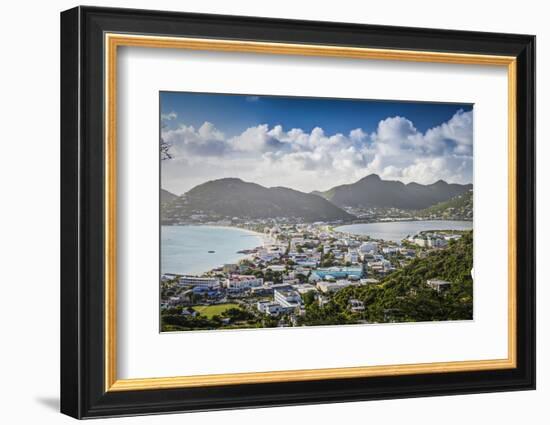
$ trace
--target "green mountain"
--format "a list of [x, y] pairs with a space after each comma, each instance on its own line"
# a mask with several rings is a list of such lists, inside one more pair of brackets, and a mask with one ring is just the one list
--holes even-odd
[[225, 178], [204, 183], [195, 187], [180, 197], [167, 204], [162, 211], [162, 222], [167, 223], [178, 222], [192, 216], [204, 216], [208, 218], [228, 218], [237, 217], [241, 219], [256, 219], [282, 217], [286, 218], [301, 219], [307, 222], [322, 221], [352, 220], [353, 216], [319, 196], [305, 193], [282, 187], [267, 188], [254, 183], [245, 182], [237, 178]]
[[418, 216], [428, 217], [435, 216], [439, 218], [452, 218], [473, 219], [473, 191], [469, 189], [469, 191], [454, 197], [446, 201], [438, 203], [428, 208], [422, 210], [417, 213]]
[[161, 188], [160, 191], [160, 200], [161, 204], [168, 203], [178, 198], [178, 196], [166, 190]]
[[340, 207], [389, 208], [410, 209], [414, 210], [427, 208], [437, 203], [445, 201], [472, 189], [472, 185], [449, 184], [441, 180], [429, 185], [423, 185], [416, 183], [405, 184], [399, 181], [382, 180], [377, 174], [371, 174], [352, 184], [340, 185], [323, 192], [314, 192]]

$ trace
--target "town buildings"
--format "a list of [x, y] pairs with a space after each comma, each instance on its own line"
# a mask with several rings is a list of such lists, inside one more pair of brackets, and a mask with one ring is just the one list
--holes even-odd
[[[263, 315], [275, 318], [280, 322], [280, 326], [299, 323], [300, 317], [311, 303], [322, 308], [331, 302], [338, 292], [346, 288], [380, 284], [384, 277], [401, 268], [416, 258], [426, 256], [430, 251], [444, 248], [460, 237], [459, 233], [429, 231], [410, 236], [401, 243], [393, 241], [373, 240], [366, 236], [340, 233], [333, 230], [325, 223], [302, 224], [284, 223], [271, 224], [266, 220], [261, 229], [266, 236], [264, 245], [246, 252], [247, 258], [236, 264], [224, 264], [199, 276], [181, 275], [166, 273], [160, 279], [167, 295], [161, 298], [161, 308], [170, 309], [181, 306], [182, 315], [192, 317], [192, 306], [234, 303], [256, 317], [265, 318]], [[369, 307], [362, 301], [351, 297], [346, 304], [347, 311], [359, 315]], [[442, 294], [450, 288], [451, 283], [440, 279], [431, 279], [426, 282], [427, 286]], [[383, 312], [386, 321], [399, 320], [399, 310], [388, 309]]]

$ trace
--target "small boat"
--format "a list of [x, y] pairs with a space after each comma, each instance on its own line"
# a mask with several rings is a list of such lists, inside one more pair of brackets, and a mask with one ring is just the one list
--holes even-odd
[[208, 253], [215, 253], [215, 251], [213, 250], [209, 250]]

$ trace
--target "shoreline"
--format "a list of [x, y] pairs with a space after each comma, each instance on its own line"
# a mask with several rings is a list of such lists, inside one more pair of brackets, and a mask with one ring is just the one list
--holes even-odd
[[353, 222], [342, 224], [335, 227], [349, 226], [351, 225], [374, 224], [395, 223], [399, 223], [404, 222], [402, 223], [415, 222], [448, 222], [473, 223], [473, 220], [455, 219], [402, 219], [398, 220], [393, 220], [373, 221], [369, 221]]
[[352, 225], [365, 224], [381, 224], [385, 223], [418, 222], [454, 222], [469, 223], [473, 223], [473, 220], [462, 220], [440, 219], [424, 219], [420, 220], [412, 219], [406, 219], [402, 220], [389, 220], [379, 221], [357, 222], [353, 222], [345, 224], [338, 225], [337, 227]]
[[[161, 228], [165, 226], [168, 227], [200, 227], [224, 229], [237, 230], [243, 232], [249, 236], [254, 236], [260, 239], [260, 245], [248, 249], [254, 251], [265, 247], [275, 242], [273, 239], [266, 235], [255, 231], [235, 226], [202, 224], [183, 224], [181, 225], [161, 225]], [[183, 273], [180, 275], [200, 277], [212, 272], [214, 270], [223, 266], [227, 262], [222, 262], [222, 263], [204, 271], [197, 273]], [[234, 255], [241, 257], [235, 262], [237, 263], [243, 260], [248, 260], [253, 259], [254, 253], [245, 254], [235, 251]], [[181, 274], [179, 273], [174, 273], [170, 271], [161, 272], [161, 274]], [[162, 254], [162, 243], [160, 249]], [[240, 236], [246, 236], [245, 234]]]
[[248, 233], [252, 236], [255, 236], [261, 239], [262, 243], [261, 246], [256, 247], [250, 249], [255, 249], [267, 246], [274, 241], [270, 241], [271, 238], [263, 233], [261, 233], [248, 229], [240, 227], [235, 226], [221, 225], [199, 224], [182, 224], [180, 225], [161, 225], [161, 227], [204, 227], [225, 229], [238, 230]]

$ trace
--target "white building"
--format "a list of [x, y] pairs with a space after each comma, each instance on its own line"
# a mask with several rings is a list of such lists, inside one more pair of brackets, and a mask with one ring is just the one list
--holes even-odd
[[379, 280], [378, 279], [370, 278], [363, 278], [365, 279], [361, 279], [360, 282], [362, 284], [378, 284], [379, 282]]
[[417, 236], [412, 238], [412, 242], [418, 246], [422, 247], [431, 248], [443, 247], [447, 246], [448, 242], [444, 239], [428, 235], [426, 236]]
[[296, 261], [296, 264], [303, 267], [311, 267], [309, 268], [317, 267], [319, 263], [319, 260], [313, 258], [309, 258], [305, 260]]
[[190, 286], [203, 288], [210, 289], [217, 289], [221, 286], [218, 278], [208, 277], [183, 276], [182, 276], [179, 280], [179, 284], [182, 286]]
[[296, 291], [292, 289], [283, 289], [282, 288], [274, 290], [274, 301], [282, 306], [287, 308], [300, 307], [302, 302], [300, 294]]
[[390, 254], [388, 255], [396, 254], [398, 253], [400, 249], [399, 247], [395, 247], [391, 246], [392, 247], [386, 247], [382, 248], [382, 252], [385, 254]]
[[385, 259], [380, 259], [382, 260], [369, 261], [367, 264], [370, 270], [377, 273], [386, 273], [393, 270], [394, 268], [391, 263], [391, 262]]
[[346, 279], [342, 279], [335, 282], [333, 281], [320, 281], [316, 284], [318, 290], [324, 293], [336, 292], [346, 287], [351, 286], [356, 286], [361, 284], [360, 281], [353, 282]]
[[354, 312], [358, 313], [359, 312], [363, 312], [365, 309], [364, 303], [362, 301], [355, 299], [350, 299], [348, 303], [351, 311]]
[[276, 316], [280, 314], [280, 313], [284, 311], [280, 304], [268, 301], [261, 301], [257, 303], [257, 309], [262, 313], [268, 314], [268, 315], [272, 316]]
[[431, 279], [426, 282], [428, 286], [440, 293], [447, 290], [451, 288], [451, 284], [450, 282], [438, 279]]
[[286, 266], [284, 265], [269, 265], [271, 266], [266, 267], [274, 272], [283, 272], [286, 270]]
[[320, 307], [324, 307], [326, 305], [330, 302], [330, 299], [327, 297], [322, 295], [318, 297], [318, 304]]
[[263, 285], [263, 278], [258, 278], [254, 276], [250, 275], [232, 275], [224, 281], [224, 286], [229, 289], [241, 289], [239, 290], [247, 289], [255, 287], [259, 287]]
[[359, 251], [364, 254], [367, 253], [376, 253], [378, 249], [378, 242], [369, 241], [365, 242], [360, 246]]
[[350, 250], [345, 254], [344, 259], [346, 262], [353, 263], [358, 263], [359, 261], [359, 255], [357, 251], [354, 251]]
[[296, 284], [292, 285], [292, 288], [300, 294], [302, 295], [312, 291], [316, 291], [316, 287], [315, 286], [308, 283], [303, 283], [305, 284]]
[[432, 248], [442, 248], [447, 246], [449, 244], [448, 243], [445, 239], [439, 238], [429, 238], [428, 242], [428, 246]]

